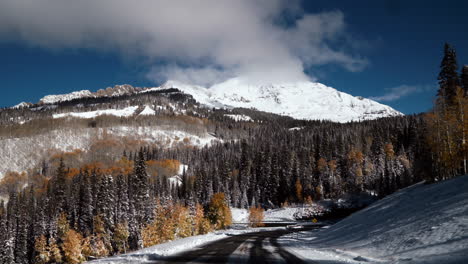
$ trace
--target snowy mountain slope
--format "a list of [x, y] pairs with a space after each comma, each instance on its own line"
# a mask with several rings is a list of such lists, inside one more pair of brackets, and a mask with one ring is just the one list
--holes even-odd
[[45, 96], [39, 100], [40, 103], [47, 104], [51, 104], [63, 101], [67, 101], [79, 98], [83, 98], [92, 97], [94, 96], [92, 92], [88, 90], [82, 90], [80, 91], [76, 91], [71, 93], [65, 94], [53, 95], [49, 95]]
[[210, 107], [245, 108], [254, 108], [258, 110], [283, 115], [290, 116], [297, 119], [317, 120], [329, 120], [337, 122], [347, 122], [374, 119], [382, 117], [403, 115], [401, 113], [388, 106], [379, 103], [372, 100], [359, 97], [355, 97], [319, 83], [308, 82], [256, 85], [248, 82], [241, 78], [234, 78], [221, 83], [214, 85], [208, 89], [200, 86], [184, 84], [176, 81], [168, 81], [160, 87], [155, 89], [159, 89], [176, 88], [186, 93], [190, 94], [199, 102]]
[[101, 89], [95, 92], [92, 92], [88, 90], [84, 90], [72, 92], [73, 93], [54, 95], [49, 95], [45, 96], [39, 100], [39, 104], [54, 104], [60, 102], [69, 101], [75, 99], [81, 98], [100, 97], [107, 97], [123, 95], [127, 94], [131, 94], [143, 90], [140, 88], [134, 87], [130, 85], [117, 85], [113, 87], [109, 87], [105, 89]]
[[325, 230], [304, 232], [298, 240], [290, 236], [285, 238], [280, 242], [297, 254], [316, 261], [320, 260], [341, 258], [361, 261], [391, 263], [468, 263], [468, 175], [430, 185], [418, 184], [399, 191], [377, 202], [365, 209], [356, 213]]
[[[53, 130], [47, 133], [35, 135], [30, 137], [10, 138], [0, 139], [0, 180], [8, 170], [13, 171], [22, 172], [32, 168], [48, 156], [49, 151], [53, 150], [70, 151], [75, 149], [88, 150], [93, 141], [100, 138], [104, 132], [121, 139], [135, 137], [149, 144], [159, 142], [165, 142], [164, 146], [169, 148], [182, 144], [201, 147], [209, 145], [218, 139], [207, 133], [196, 134], [167, 127], [161, 126], [131, 127], [121, 126], [105, 128], [84, 128], [78, 129], [74, 128], [68, 129]], [[181, 141], [186, 138], [188, 141]]]

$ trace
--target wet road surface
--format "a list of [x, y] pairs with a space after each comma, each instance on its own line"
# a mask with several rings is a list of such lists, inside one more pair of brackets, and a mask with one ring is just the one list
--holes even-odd
[[321, 226], [310, 226], [293, 229], [283, 229], [268, 231], [262, 231], [237, 235], [212, 242], [195, 249], [161, 259], [161, 256], [154, 256], [154, 260], [150, 255], [148, 261], [155, 263], [247, 263], [307, 263], [284, 249], [278, 244], [277, 239], [281, 236], [291, 233], [318, 228]]

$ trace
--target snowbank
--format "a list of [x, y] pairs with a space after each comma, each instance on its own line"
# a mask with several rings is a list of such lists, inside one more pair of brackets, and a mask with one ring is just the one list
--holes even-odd
[[356, 213], [327, 229], [304, 232], [296, 240], [296, 235], [283, 237], [279, 242], [295, 253], [314, 260], [327, 260], [355, 262], [412, 263], [468, 263], [468, 175], [440, 183], [427, 185], [422, 183], [406, 188], [375, 203], [363, 210]]
[[232, 218], [234, 224], [239, 223], [248, 223], [249, 221], [249, 213], [247, 209], [235, 208], [231, 208]]
[[301, 208], [291, 207], [285, 207], [287, 208], [271, 209], [265, 211], [265, 216], [264, 221], [267, 222], [294, 222], [297, 220], [294, 218], [294, 214]]

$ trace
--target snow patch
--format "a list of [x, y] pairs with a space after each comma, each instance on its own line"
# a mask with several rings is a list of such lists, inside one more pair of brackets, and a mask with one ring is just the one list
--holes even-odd
[[92, 118], [103, 115], [111, 115], [119, 117], [128, 117], [133, 115], [138, 108], [138, 106], [132, 106], [122, 109], [109, 109], [92, 111], [84, 112], [73, 112], [57, 114], [54, 114], [53, 117], [54, 118], [74, 117], [87, 119]]
[[155, 110], [154, 110], [149, 106], [145, 106], [145, 107], [142, 112], [141, 111], [139, 115], [154, 115], [156, 114]]
[[231, 209], [232, 219], [233, 223], [248, 223], [249, 221], [249, 212], [247, 209], [237, 208], [229, 208]]
[[245, 115], [231, 114], [225, 114], [224, 116], [228, 117], [236, 121], [236, 122], [243, 121], [252, 121], [253, 119], [249, 116]]

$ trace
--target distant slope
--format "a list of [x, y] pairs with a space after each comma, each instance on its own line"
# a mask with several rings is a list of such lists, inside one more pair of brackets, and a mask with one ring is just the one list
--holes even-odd
[[283, 240], [294, 252], [315, 260], [332, 255], [355, 258], [355, 260], [362, 261], [366, 259], [370, 262], [409, 263], [468, 263], [468, 175], [431, 185], [418, 184], [399, 191], [354, 214], [325, 230], [307, 233], [298, 241]]
[[179, 89], [186, 93], [191, 94], [197, 101], [210, 107], [247, 108], [254, 108], [258, 110], [292, 117], [297, 119], [316, 120], [327, 120], [344, 123], [344, 122], [368, 120], [384, 117], [403, 115], [401, 113], [388, 106], [379, 103], [372, 100], [360, 97], [355, 97], [319, 83], [309, 82], [303, 82], [276, 84], [252, 84], [240, 78], [233, 78], [222, 83], [216, 84], [208, 89], [200, 86], [186, 84], [175, 81], [169, 81], [162, 85], [159, 89], [175, 88]]

